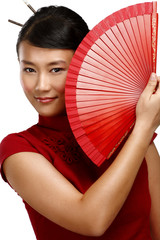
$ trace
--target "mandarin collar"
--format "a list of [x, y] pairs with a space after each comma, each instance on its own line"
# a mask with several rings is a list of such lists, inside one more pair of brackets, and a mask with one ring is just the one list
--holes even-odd
[[39, 115], [39, 118], [38, 125], [44, 127], [49, 128], [53, 130], [64, 131], [71, 131], [70, 125], [68, 119], [66, 115], [61, 116], [47, 117], [46, 117]]

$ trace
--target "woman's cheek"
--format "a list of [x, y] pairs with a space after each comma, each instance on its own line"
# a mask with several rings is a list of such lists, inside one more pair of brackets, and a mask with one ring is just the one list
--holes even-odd
[[25, 78], [21, 78], [21, 85], [25, 93], [26, 91], [26, 93], [32, 91], [34, 87], [33, 84], [34, 83], [32, 83], [26, 79]]
[[64, 77], [60, 85], [58, 86], [57, 91], [62, 94], [65, 92], [66, 76], [65, 79]]

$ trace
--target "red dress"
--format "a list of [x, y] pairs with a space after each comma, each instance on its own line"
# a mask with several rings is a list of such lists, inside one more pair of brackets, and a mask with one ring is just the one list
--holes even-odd
[[[0, 161], [1, 167], [4, 160], [9, 156], [15, 153], [26, 151], [40, 153], [58, 169], [80, 192], [84, 193], [96, 180], [110, 165], [115, 157], [116, 152], [109, 161], [107, 161], [100, 167], [95, 166], [82, 151], [74, 138], [66, 116], [64, 117], [53, 117], [55, 118], [40, 117], [38, 124], [35, 125], [23, 132], [9, 135], [3, 140], [0, 146]], [[149, 221], [151, 203], [148, 186], [148, 177], [146, 161], [144, 160], [139, 171], [129, 195], [118, 215], [104, 235], [100, 237], [89, 237], [74, 233], [55, 224], [41, 215], [32, 208], [24, 201], [25, 206], [28, 212], [35, 233], [38, 240], [61, 240], [66, 239], [75, 240], [86, 239], [127, 240], [151, 240]], [[1, 169], [2, 176], [6, 181], [2, 168]]]

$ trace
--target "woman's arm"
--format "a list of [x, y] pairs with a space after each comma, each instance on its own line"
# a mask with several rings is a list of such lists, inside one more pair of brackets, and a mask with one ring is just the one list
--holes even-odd
[[154, 143], [152, 143], [149, 148], [146, 155], [146, 159], [148, 167], [149, 181], [149, 185], [151, 197], [151, 231], [153, 239], [154, 240], [160, 240], [160, 158]]
[[77, 191], [73, 185], [69, 182], [42, 156], [36, 153], [20, 153], [10, 156], [4, 163], [4, 171], [7, 178], [12, 187], [16, 190], [21, 197], [40, 213], [52, 221], [70, 230], [81, 234], [97, 236], [102, 235], [107, 229], [115, 218], [125, 201], [130, 191], [138, 171], [145, 156], [153, 134], [160, 122], [160, 89], [158, 88], [156, 93], [153, 94], [155, 87], [157, 84], [157, 77], [154, 81], [151, 78], [137, 105], [137, 118], [135, 126], [132, 133], [118, 156], [110, 167], [88, 190], [84, 195]]

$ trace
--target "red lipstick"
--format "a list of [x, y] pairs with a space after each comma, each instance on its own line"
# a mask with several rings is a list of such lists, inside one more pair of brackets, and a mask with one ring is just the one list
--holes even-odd
[[35, 97], [36, 100], [41, 103], [49, 103], [56, 99], [55, 97]]

